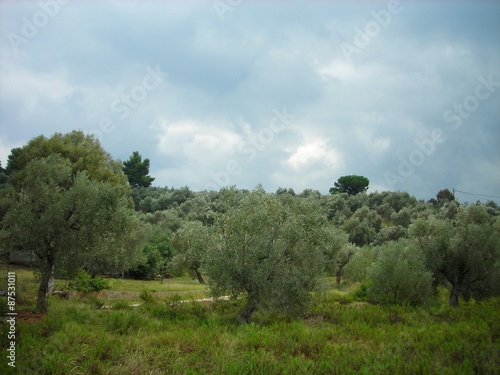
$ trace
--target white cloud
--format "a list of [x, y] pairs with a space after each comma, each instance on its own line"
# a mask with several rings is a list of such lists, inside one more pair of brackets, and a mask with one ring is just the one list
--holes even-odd
[[311, 139], [292, 150], [290, 156], [287, 160], [287, 164], [296, 170], [309, 166], [314, 163], [319, 162], [331, 168], [335, 169], [339, 167], [342, 161], [342, 157], [340, 153], [334, 149], [328, 147], [328, 142], [321, 139]]
[[164, 120], [159, 120], [151, 127], [158, 132], [158, 150], [162, 153], [168, 155], [180, 155], [202, 162], [209, 160], [215, 160], [227, 157], [236, 152], [238, 146], [241, 142], [241, 137], [237, 134], [231, 131], [211, 125], [202, 124], [194, 120], [188, 120], [173, 122], [168, 122]]
[[354, 65], [339, 59], [337, 59], [326, 65], [318, 66], [317, 69], [318, 74], [324, 79], [337, 79], [341, 81], [350, 81], [361, 78], [359, 76], [360, 72], [355, 69]]

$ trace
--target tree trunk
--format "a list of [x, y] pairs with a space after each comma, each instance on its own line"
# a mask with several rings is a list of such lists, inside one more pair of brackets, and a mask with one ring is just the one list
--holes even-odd
[[201, 274], [198, 269], [195, 270], [196, 276], [200, 284], [205, 284], [205, 282]]
[[52, 267], [52, 269], [48, 283], [48, 287], [47, 291], [50, 295], [55, 289], [55, 280], [54, 271], [54, 267]]
[[49, 282], [52, 272], [52, 266], [47, 269], [42, 270], [40, 283], [38, 291], [37, 308], [39, 312], [43, 313], [47, 312], [47, 297], [49, 286]]
[[461, 290], [462, 289], [460, 285], [454, 284], [453, 286], [452, 284], [452, 289], [450, 295], [449, 302], [450, 306], [456, 307], [459, 303], [458, 304], [459, 297]]
[[246, 324], [250, 323], [252, 314], [256, 309], [256, 304], [254, 300], [252, 299], [248, 299], [247, 303], [242, 311], [241, 310], [240, 317], [240, 321], [242, 324]]
[[339, 284], [341, 283], [341, 274], [338, 274], [337, 272], [336, 279], [336, 283]]

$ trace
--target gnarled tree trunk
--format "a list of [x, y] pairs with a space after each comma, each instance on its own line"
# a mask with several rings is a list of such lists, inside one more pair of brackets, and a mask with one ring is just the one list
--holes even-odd
[[241, 312], [240, 315], [240, 321], [242, 324], [246, 324], [250, 323], [252, 314], [256, 310], [257, 304], [255, 299], [250, 297], [249, 297], [245, 306]]
[[201, 274], [198, 269], [195, 269], [195, 273], [198, 280], [200, 284], [205, 284], [205, 282]]
[[49, 290], [49, 282], [52, 275], [54, 266], [52, 261], [50, 265], [44, 269], [42, 269], [40, 283], [38, 291], [37, 304], [37, 308], [39, 312], [43, 313], [47, 312], [47, 297]]
[[455, 284], [451, 286], [452, 287], [449, 299], [449, 304], [454, 307], [458, 306], [459, 302], [458, 302], [461, 291], [462, 290], [461, 285]]

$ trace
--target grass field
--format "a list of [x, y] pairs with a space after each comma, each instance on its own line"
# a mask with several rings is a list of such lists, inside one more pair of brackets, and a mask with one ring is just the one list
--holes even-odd
[[[5, 354], [1, 359], [1, 373], [38, 374], [493, 374], [499, 373], [500, 299], [495, 299], [479, 303], [464, 303], [458, 308], [450, 308], [443, 302], [424, 308], [378, 306], [354, 301], [349, 288], [342, 284], [343, 290], [331, 290], [315, 297], [307, 317], [291, 318], [277, 314], [257, 312], [251, 325], [239, 325], [236, 321], [244, 300], [203, 303], [193, 301], [180, 303], [185, 295], [174, 292], [204, 293], [206, 288], [187, 278], [177, 278], [163, 285], [156, 281], [113, 280], [113, 289], [129, 292], [142, 292], [141, 306], [131, 307], [131, 299], [103, 301], [93, 294], [67, 300], [49, 296], [49, 313], [44, 316], [24, 314], [18, 318], [16, 345], [16, 369], [8, 368]], [[29, 271], [17, 270], [18, 311], [32, 311], [35, 304], [36, 281]], [[6, 352], [6, 325], [2, 324], [2, 352]], [[174, 293], [157, 297], [153, 291]], [[98, 308], [110, 304], [110, 309]]]

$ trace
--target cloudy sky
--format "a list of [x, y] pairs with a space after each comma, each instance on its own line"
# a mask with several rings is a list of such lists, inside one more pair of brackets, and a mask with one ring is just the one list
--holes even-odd
[[[4, 167], [11, 148], [24, 145], [34, 137], [79, 129], [97, 136], [105, 149], [118, 159], [125, 160], [136, 150], [151, 161], [151, 172], [157, 186], [188, 186], [194, 190], [215, 189], [226, 184], [251, 189], [260, 182], [268, 192], [287, 186], [299, 192], [308, 187], [326, 193], [338, 177], [352, 173], [370, 178], [370, 191], [403, 190], [423, 199], [429, 199], [444, 188], [500, 197], [500, 1], [449, 2], [287, 1], [230, 0], [212, 1], [88, 1], [46, 0], [32, 1], [0, 2], [0, 159]], [[469, 196], [456, 194], [459, 199], [476, 201]]]

